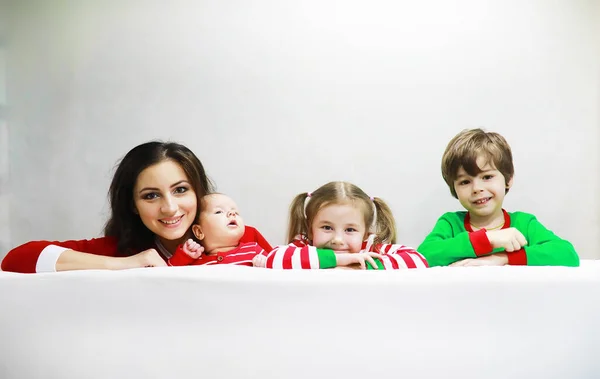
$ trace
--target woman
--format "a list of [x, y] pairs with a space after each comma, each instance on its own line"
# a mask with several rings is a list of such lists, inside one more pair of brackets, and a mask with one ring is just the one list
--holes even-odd
[[[34, 241], [26, 243], [11, 250], [2, 261], [1, 270], [26, 273], [92, 269], [121, 269], [164, 266], [178, 246], [191, 237], [191, 226], [199, 212], [200, 198], [213, 191], [213, 187], [200, 161], [191, 150], [181, 144], [169, 142], [147, 142], [130, 150], [121, 161], [115, 173], [109, 189], [111, 216], [104, 229], [104, 237], [88, 240], [55, 242], [45, 241]], [[268, 252], [272, 248], [261, 234], [254, 228], [248, 226], [241, 242], [257, 242]]]

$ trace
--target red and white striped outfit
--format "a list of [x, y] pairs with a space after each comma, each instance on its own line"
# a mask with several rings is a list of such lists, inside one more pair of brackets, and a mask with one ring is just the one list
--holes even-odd
[[[334, 251], [329, 249], [323, 249], [309, 245], [306, 237], [298, 237], [288, 245], [278, 246], [267, 255], [266, 267], [278, 269], [319, 269], [332, 268], [337, 266], [337, 262]], [[398, 244], [379, 244], [371, 246], [369, 251], [378, 253], [382, 255], [382, 260], [376, 259], [375, 260], [379, 266], [375, 268], [367, 263], [367, 269], [376, 269], [389, 270], [402, 269], [425, 268], [429, 267], [425, 257], [412, 248]], [[366, 240], [363, 244], [361, 252], [366, 252]]]
[[262, 253], [266, 254], [265, 250], [257, 243], [244, 243], [231, 250], [226, 252], [222, 252], [210, 255], [204, 253], [197, 259], [195, 259], [186, 254], [181, 245], [177, 249], [171, 258], [166, 262], [171, 266], [204, 265], [217, 265], [221, 264], [226, 265], [238, 265], [253, 266], [252, 259], [257, 255]]

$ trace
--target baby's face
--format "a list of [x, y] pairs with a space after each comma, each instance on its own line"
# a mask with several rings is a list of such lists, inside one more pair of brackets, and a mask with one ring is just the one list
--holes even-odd
[[209, 252], [212, 247], [233, 246], [238, 244], [245, 231], [245, 227], [243, 219], [240, 215], [236, 203], [228, 196], [221, 194], [213, 194], [205, 196], [204, 200], [204, 207], [199, 218], [199, 224], [204, 235], [202, 243]]

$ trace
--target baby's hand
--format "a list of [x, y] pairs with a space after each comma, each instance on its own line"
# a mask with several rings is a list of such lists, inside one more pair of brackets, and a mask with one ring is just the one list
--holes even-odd
[[494, 249], [499, 248], [503, 248], [506, 252], [511, 252], [520, 250], [523, 246], [527, 244], [526, 240], [522, 233], [515, 228], [511, 227], [506, 229], [492, 231], [488, 231], [486, 234], [491, 244]]
[[200, 258], [200, 257], [204, 251], [204, 247], [193, 240], [189, 239], [184, 243], [183, 247], [183, 251], [189, 256], [194, 259], [196, 259]]

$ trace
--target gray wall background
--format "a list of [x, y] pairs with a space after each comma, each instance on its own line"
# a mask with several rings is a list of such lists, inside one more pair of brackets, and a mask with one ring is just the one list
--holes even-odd
[[0, 1], [0, 256], [1, 258], [10, 247], [10, 234], [9, 211], [10, 204], [9, 193], [9, 154], [8, 125], [6, 119], [6, 47], [5, 43], [6, 39], [6, 27], [7, 15], [5, 2]]
[[515, 184], [506, 199], [505, 208], [535, 213], [543, 224], [574, 243], [583, 258], [599, 258], [600, 168], [600, 1], [587, 0], [535, 0], [317, 1], [265, 0], [243, 1], [98, 1], [10, 1], [3, 15], [11, 21], [7, 34], [6, 96], [8, 105], [0, 124], [0, 257], [9, 248], [33, 239], [78, 239], [99, 236], [107, 215], [106, 193], [115, 162], [135, 145], [151, 139], [170, 139], [185, 143], [196, 152], [221, 190], [237, 200], [248, 223], [257, 226], [273, 244], [284, 243], [288, 204], [297, 192], [309, 191], [331, 180], [349, 180], [389, 202], [398, 220], [400, 241], [416, 247], [444, 211], [461, 209], [440, 176], [440, 158], [449, 139], [463, 128], [481, 127], [502, 133], [513, 147], [516, 169]]

